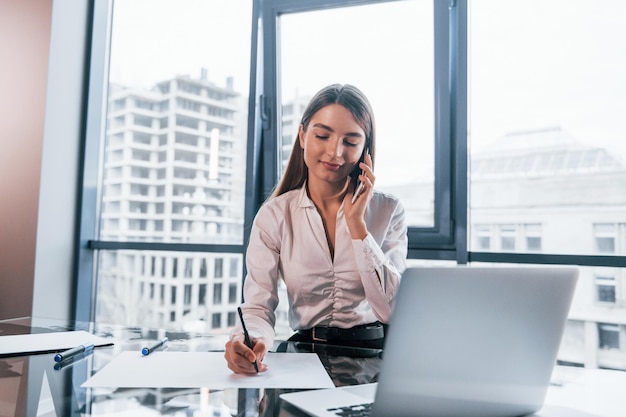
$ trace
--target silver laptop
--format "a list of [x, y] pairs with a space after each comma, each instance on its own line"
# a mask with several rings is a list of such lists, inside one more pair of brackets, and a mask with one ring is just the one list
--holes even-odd
[[313, 416], [335, 416], [340, 409], [353, 405], [373, 403], [370, 415], [376, 417], [429, 416], [465, 417], [518, 416], [533, 413], [543, 406], [577, 281], [578, 269], [574, 267], [480, 267], [461, 266], [457, 267], [427, 267], [409, 268], [403, 274], [387, 339], [378, 383], [338, 388], [281, 394], [282, 399]]

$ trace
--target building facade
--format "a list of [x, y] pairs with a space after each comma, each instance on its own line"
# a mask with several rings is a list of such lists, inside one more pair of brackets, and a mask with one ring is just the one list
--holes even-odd
[[[245, 175], [246, 98], [233, 89], [233, 79], [227, 79], [223, 87], [209, 81], [204, 70], [201, 77], [178, 76], [159, 83], [149, 91], [112, 85], [110, 91], [104, 156], [100, 240], [182, 243], [242, 244], [243, 226]], [[242, 255], [221, 253], [123, 250], [119, 251], [101, 251], [99, 262], [97, 306], [97, 319], [106, 322], [219, 332], [225, 332], [236, 323], [235, 310], [241, 299]]]
[[[560, 127], [518, 132], [504, 136], [490, 147], [472, 155], [470, 173], [470, 249], [475, 252], [500, 252], [581, 255], [626, 255], [626, 164], [616, 155], [603, 148], [583, 145]], [[626, 272], [625, 268], [581, 267], [579, 280], [559, 356], [562, 362], [594, 368], [626, 369]]]

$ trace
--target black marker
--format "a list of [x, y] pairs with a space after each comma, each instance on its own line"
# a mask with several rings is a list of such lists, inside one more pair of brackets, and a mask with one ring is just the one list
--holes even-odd
[[59, 353], [54, 356], [54, 362], [60, 362], [69, 359], [78, 355], [84, 353], [88, 352], [94, 349], [94, 344], [88, 344], [86, 345], [79, 345], [78, 347], [72, 348], [63, 352]]
[[[243, 318], [243, 314], [241, 309], [242, 308], [238, 307], [238, 311], [240, 319], [243, 329], [245, 341], [246, 346], [247, 346], [251, 349], [253, 349], [253, 345], [250, 338]], [[259, 371], [257, 361], [255, 360], [253, 363], [255, 369], [258, 374]]]
[[169, 338], [165, 337], [163, 339], [151, 346], [142, 348], [141, 352], [143, 356], [147, 356], [149, 354], [153, 351], [164, 345], [168, 340], [168, 339]]

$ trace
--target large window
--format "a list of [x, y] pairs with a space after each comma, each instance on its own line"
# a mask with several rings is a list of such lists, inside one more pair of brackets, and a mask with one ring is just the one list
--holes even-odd
[[623, 223], [626, 219], [626, 143], [622, 130], [622, 109], [626, 108], [626, 47], [623, 40], [626, 35], [620, 23], [626, 14], [626, 4], [618, 0], [528, 0], [477, 0], [469, 2], [468, 18], [468, 101], [470, 157], [470, 219], [475, 228], [486, 223], [536, 224], [534, 231], [526, 229], [525, 236], [532, 232], [539, 241], [513, 242], [515, 233], [509, 226], [500, 226], [502, 243], [485, 249], [477, 238], [472, 240], [471, 251], [497, 250], [524, 253], [623, 255]]
[[[92, 245], [97, 251], [94, 284], [93, 319], [98, 321], [226, 333], [230, 325], [220, 318], [233, 310], [240, 300], [223, 297], [223, 285], [234, 285], [234, 291], [240, 291], [243, 266], [244, 193], [245, 187], [251, 40], [252, 2], [248, 0], [116, 0], [97, 2], [96, 13], [106, 10], [110, 36], [103, 49], [111, 55], [99, 85], [91, 85], [91, 94], [101, 93], [104, 118], [99, 137], [90, 139], [100, 142], [99, 169], [101, 180], [94, 210], [97, 215]], [[234, 272], [226, 283], [214, 281], [226, 279], [225, 272]]]
[[263, 125], [260, 135], [265, 154], [273, 158], [264, 161], [263, 186], [266, 193], [276, 184], [292, 146], [304, 106], [316, 91], [330, 83], [351, 83], [362, 89], [372, 102], [377, 124], [377, 145], [376, 162], [377, 187], [400, 197], [406, 209], [409, 226], [409, 249], [412, 257], [456, 259], [455, 242], [461, 241], [464, 249], [464, 236], [456, 236], [453, 230], [455, 203], [464, 206], [460, 200], [450, 199], [453, 187], [460, 187], [451, 169], [454, 142], [451, 112], [450, 70], [450, 31], [449, 8], [447, 2], [418, 0], [388, 1], [345, 0], [333, 3], [333, 7], [316, 0], [263, 2], [263, 83], [261, 88]]
[[[236, 0], [208, 1], [194, 0], [97, 0], [95, 4], [83, 212], [82, 238], [88, 242], [79, 260], [78, 316], [94, 311], [96, 319], [225, 332], [235, 323], [234, 306], [240, 302], [246, 240], [255, 212], [281, 175], [304, 107], [311, 95], [330, 82], [351, 83], [362, 89], [372, 101], [378, 125], [377, 188], [399, 195], [406, 208], [409, 225], [409, 263], [475, 263], [580, 264], [581, 273], [559, 360], [594, 367], [626, 368], [626, 145], [620, 123], [626, 103], [626, 32], [621, 23], [626, 16], [626, 3], [619, 0], [392, 0]], [[285, 299], [276, 313], [278, 335], [288, 335]]]
[[[281, 155], [281, 167], [284, 167], [295, 138], [304, 107], [313, 94], [322, 87], [334, 83], [350, 83], [363, 90], [370, 100], [375, 112], [377, 135], [376, 164], [376, 187], [399, 195], [407, 211], [407, 222], [413, 226], [434, 227], [434, 155], [435, 133], [433, 4], [427, 1], [411, 0], [283, 14], [279, 16], [279, 85], [281, 109], [280, 143]], [[412, 16], [410, 25], [405, 23], [406, 16]]]
[[562, 360], [587, 366], [626, 369], [623, 329], [626, 322], [624, 292], [624, 256], [626, 209], [626, 141], [622, 132], [621, 114], [626, 105], [626, 83], [623, 75], [626, 71], [626, 32], [620, 23], [626, 16], [626, 3], [618, 0], [475, 0], [467, 2], [468, 98], [469, 200], [470, 260], [516, 262], [570, 263], [590, 266], [581, 268], [577, 291], [570, 313], [573, 322], [568, 326], [560, 355]]

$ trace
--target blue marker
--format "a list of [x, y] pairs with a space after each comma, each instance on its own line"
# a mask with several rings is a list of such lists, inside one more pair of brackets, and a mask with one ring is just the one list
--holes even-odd
[[65, 351], [57, 354], [53, 357], [55, 362], [60, 362], [74, 357], [80, 354], [89, 352], [94, 349], [94, 344], [89, 344], [85, 345], [78, 345], [80, 346]]
[[142, 348], [141, 352], [143, 356], [147, 356], [149, 354], [153, 351], [164, 345], [168, 340], [168, 339], [169, 338], [165, 337], [163, 339], [151, 346]]

